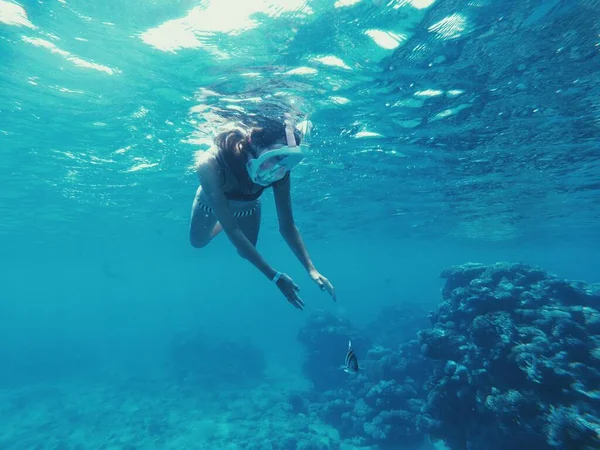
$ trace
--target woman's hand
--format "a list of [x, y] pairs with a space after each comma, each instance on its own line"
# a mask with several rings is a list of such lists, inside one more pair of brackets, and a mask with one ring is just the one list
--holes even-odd
[[298, 309], [303, 310], [304, 303], [300, 297], [298, 296], [299, 288], [287, 274], [282, 273], [280, 277], [276, 282], [277, 286], [284, 295], [289, 302]]
[[319, 285], [320, 289], [328, 292], [332, 297], [334, 301], [337, 301], [336, 298], [335, 288], [333, 286], [329, 281], [329, 280], [314, 269], [309, 271], [309, 275], [313, 281], [314, 281]]

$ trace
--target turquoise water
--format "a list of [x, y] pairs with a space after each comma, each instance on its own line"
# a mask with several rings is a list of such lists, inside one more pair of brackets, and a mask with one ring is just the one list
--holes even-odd
[[[277, 407], [291, 389], [303, 389], [306, 383], [300, 369], [305, 356], [296, 335], [310, 313], [322, 308], [364, 326], [384, 307], [410, 301], [434, 308], [439, 298], [440, 272], [451, 263], [511, 261], [538, 265], [563, 277], [599, 281], [600, 157], [599, 10], [595, 1], [398, 0], [384, 1], [159, 0], [150, 2], [46, 0], [16, 2], [0, 0], [0, 250], [0, 345], [2, 397], [0, 447], [4, 449], [195, 448], [267, 448], [264, 443], [296, 428]], [[279, 236], [272, 192], [263, 195], [263, 220], [258, 249], [272, 266], [289, 274], [300, 287], [306, 311], [293, 310], [274, 286], [238, 254], [223, 234], [201, 251], [188, 245], [188, 225], [197, 179], [193, 169], [196, 154], [207, 149], [215, 132], [252, 114], [279, 117], [284, 113], [313, 122], [309, 156], [292, 176], [293, 213], [316, 268], [333, 282], [339, 295], [335, 304], [314, 285]], [[199, 332], [211, 343], [230, 338], [252, 344], [265, 355], [266, 376], [248, 385], [242, 374], [224, 387], [210, 376], [196, 388], [184, 387], [165, 375], [174, 336]], [[202, 369], [219, 373], [231, 362], [217, 351]], [[314, 423], [312, 433], [321, 438], [337, 431], [329, 424]], [[373, 448], [341, 440], [342, 448]]]

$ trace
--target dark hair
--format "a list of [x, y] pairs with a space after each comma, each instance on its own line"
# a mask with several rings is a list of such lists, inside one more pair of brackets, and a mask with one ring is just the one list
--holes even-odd
[[215, 146], [221, 149], [232, 154], [238, 153], [238, 144], [245, 140], [247, 143], [247, 136], [243, 134], [240, 130], [236, 129], [219, 133], [214, 139]]
[[[234, 155], [244, 152], [248, 152], [254, 156], [256, 156], [254, 148], [265, 148], [275, 144], [280, 141], [286, 142], [286, 138], [285, 123], [273, 120], [269, 120], [262, 127], [254, 127], [246, 134], [237, 129], [223, 132], [217, 135], [214, 140], [216, 146], [229, 153]], [[299, 131], [294, 128], [294, 133], [296, 145], [300, 145], [301, 141], [301, 135]]]

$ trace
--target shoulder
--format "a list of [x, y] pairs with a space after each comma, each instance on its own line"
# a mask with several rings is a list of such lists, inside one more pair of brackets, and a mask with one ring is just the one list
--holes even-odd
[[196, 158], [196, 171], [198, 175], [202, 178], [221, 175], [222, 169], [219, 163], [217, 156], [217, 149], [210, 148], [209, 150], [201, 152]]
[[197, 169], [203, 169], [209, 167], [218, 165], [218, 161], [215, 153], [210, 150], [202, 151], [197, 154], [195, 163]]

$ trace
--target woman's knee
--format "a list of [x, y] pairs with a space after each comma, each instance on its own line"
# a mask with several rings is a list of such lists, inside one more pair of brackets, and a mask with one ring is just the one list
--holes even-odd
[[189, 237], [190, 241], [190, 244], [195, 248], [202, 248], [206, 246], [211, 241], [210, 237], [201, 237], [192, 233], [191, 232]]
[[191, 245], [195, 248], [201, 248], [206, 246], [211, 241], [214, 236], [217, 220], [211, 215], [199, 208], [194, 207], [192, 212], [191, 221], [189, 227], [189, 240]]
[[206, 239], [199, 239], [193, 236], [190, 236], [190, 244], [192, 244], [192, 247], [197, 248], [207, 247], [205, 246], [210, 242]]

